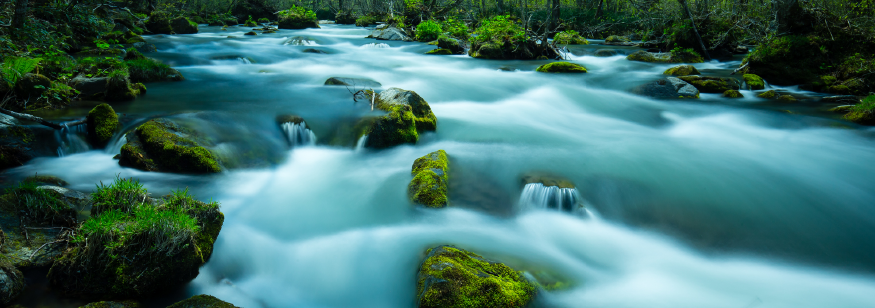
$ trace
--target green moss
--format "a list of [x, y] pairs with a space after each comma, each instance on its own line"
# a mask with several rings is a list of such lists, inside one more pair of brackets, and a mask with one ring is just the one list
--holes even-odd
[[146, 58], [142, 58], [127, 60], [125, 62], [128, 68], [130, 75], [130, 80], [133, 82], [144, 82], [167, 81], [177, 81], [184, 80], [184, 78], [180, 72], [157, 60]]
[[699, 75], [700, 73], [694, 66], [690, 65], [681, 65], [670, 68], [663, 73], [665, 75], [680, 76], [695, 75]]
[[537, 72], [550, 73], [585, 73], [587, 72], [586, 68], [580, 65], [575, 63], [565, 62], [555, 62], [542, 65], [536, 69]]
[[290, 9], [278, 12], [278, 28], [283, 29], [295, 29], [316, 28], [320, 28], [317, 19], [316, 14], [311, 10], [298, 6], [293, 5]]
[[166, 12], [162, 11], [153, 11], [150, 15], [149, 20], [145, 23], [147, 30], [155, 34], [171, 34], [173, 31], [171, 25], [170, 19], [170, 15]]
[[447, 204], [449, 161], [445, 150], [438, 150], [416, 160], [413, 165], [412, 170], [413, 179], [408, 186], [408, 195], [411, 202], [433, 208], [445, 207]]
[[850, 108], [849, 112], [844, 116], [844, 119], [858, 124], [871, 126], [875, 124], [875, 95], [871, 95], [864, 99], [863, 99], [861, 103], [857, 104]]
[[6, 189], [3, 199], [0, 205], [6, 212], [15, 213], [21, 216], [21, 219], [31, 224], [58, 226], [70, 226], [76, 224], [76, 211], [64, 202], [56, 198], [50, 191], [42, 189], [37, 189], [39, 182], [25, 181], [19, 183], [17, 187]]
[[382, 110], [389, 112], [393, 111], [397, 105], [407, 105], [411, 106], [417, 132], [436, 131], [437, 119], [427, 102], [423, 98], [413, 91], [404, 90], [396, 88], [391, 88], [381, 93], [375, 100], [376, 107]]
[[420, 266], [417, 282], [418, 306], [423, 308], [438, 307], [525, 307], [537, 293], [534, 284], [526, 280], [521, 273], [501, 263], [491, 262], [476, 254], [449, 246], [440, 246], [429, 250], [426, 258]]
[[778, 97], [778, 96], [777, 92], [773, 90], [769, 90], [769, 91], [764, 92], [757, 95], [757, 97], [769, 99], [773, 99]]
[[138, 90], [132, 87], [127, 69], [120, 69], [110, 72], [107, 76], [107, 82], [105, 100], [110, 102], [121, 101], [126, 101], [135, 99], [140, 93]]
[[679, 48], [674, 48], [671, 52], [670, 62], [675, 63], [703, 63], [704, 61], [703, 57], [694, 50], [690, 48], [685, 49]]
[[100, 302], [90, 303], [84, 306], [79, 308], [140, 308], [141, 306], [140, 304], [134, 301], [102, 301]]
[[195, 295], [190, 298], [176, 303], [167, 307], [168, 308], [239, 308], [231, 304], [223, 301], [213, 296], [209, 295]]
[[554, 43], [562, 45], [587, 45], [590, 43], [586, 39], [579, 35], [580, 34], [573, 30], [566, 30], [556, 34], [553, 39]]
[[700, 91], [704, 93], [723, 93], [729, 90], [737, 90], [740, 88], [738, 82], [732, 78], [709, 77], [697, 76], [680, 76], [679, 78], [689, 83], [695, 87]]
[[390, 110], [388, 114], [377, 118], [366, 132], [368, 137], [365, 143], [365, 147], [377, 149], [386, 148], [402, 144], [408, 143], [412, 144], [418, 142], [417, 124], [411, 105], [393, 105], [380, 108]]
[[417, 25], [416, 30], [416, 34], [415, 36], [417, 41], [424, 42], [435, 40], [440, 36], [442, 32], [441, 25], [437, 22], [433, 20], [425, 20]]
[[29, 182], [34, 183], [38, 185], [42, 184], [42, 185], [65, 186], [69, 184], [62, 179], [56, 176], [48, 175], [43, 175], [35, 174], [24, 179], [23, 182]]
[[618, 36], [612, 35], [605, 39], [605, 42], [612, 43], [629, 42], [631, 41], [628, 37], [622, 36]]
[[763, 79], [757, 75], [753, 74], [744, 74], [743, 79], [748, 85], [751, 90], [761, 90], [765, 88], [765, 83]]
[[118, 117], [112, 107], [105, 103], [95, 106], [88, 114], [87, 119], [87, 127], [89, 136], [95, 144], [101, 147], [105, 145], [112, 137], [119, 126]]
[[364, 15], [359, 17], [355, 20], [355, 25], [359, 27], [367, 27], [374, 24], [378, 21], [376, 17], [374, 16], [368, 15]]
[[[53, 265], [48, 276], [54, 287], [68, 296], [110, 298], [136, 298], [145, 297], [174, 288], [187, 282], [197, 276], [198, 268], [208, 259], [224, 218], [215, 202], [206, 203], [194, 200], [186, 191], [181, 190], [174, 193], [162, 202], [156, 202], [148, 198], [136, 199], [117, 199], [116, 207], [102, 210], [84, 222], [74, 233], [70, 241], [71, 247]], [[141, 186], [130, 184], [134, 181], [118, 181], [112, 185], [99, 187], [98, 195], [118, 194], [129, 196], [145, 194]]]
[[722, 97], [731, 98], [743, 98], [744, 96], [737, 90], [726, 90], [722, 95]]
[[425, 53], [425, 54], [436, 55], [451, 55], [453, 54], [452, 51], [451, 51], [447, 49], [439, 48], [437, 49], [431, 50]]
[[[210, 151], [200, 145], [189, 137], [184, 137], [178, 127], [168, 121], [160, 119], [155, 119], [147, 122], [138, 127], [135, 132], [142, 143], [143, 149], [160, 169], [174, 172], [197, 173], [213, 173], [222, 171], [216, 158]], [[143, 154], [141, 150], [131, 149], [133, 153]], [[123, 152], [122, 158], [127, 156]]]
[[794, 102], [798, 100], [794, 97], [790, 95], [782, 95], [778, 97], [778, 100], [789, 102]]
[[658, 58], [651, 53], [643, 50], [639, 50], [627, 56], [627, 60], [634, 61], [644, 62], [657, 63], [667, 63], [670, 62], [666, 59]]

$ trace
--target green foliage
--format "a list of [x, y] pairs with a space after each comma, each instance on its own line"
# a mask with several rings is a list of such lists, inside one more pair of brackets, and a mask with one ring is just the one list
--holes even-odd
[[75, 73], [82, 74], [86, 77], [107, 77], [111, 72], [118, 71], [127, 71], [127, 66], [123, 61], [113, 57], [87, 57], [83, 58], [80, 58], [76, 67], [75, 68]]
[[433, 20], [427, 20], [422, 22], [417, 26], [416, 31], [416, 41], [426, 42], [436, 40], [442, 32], [441, 25]]
[[310, 21], [317, 21], [316, 13], [311, 10], [304, 7], [293, 5], [291, 8], [277, 13], [280, 18], [289, 18], [305, 20]]
[[64, 225], [69, 225], [75, 223], [75, 211], [68, 205], [54, 196], [50, 190], [38, 189], [38, 182], [32, 181], [19, 182], [18, 186], [6, 190], [6, 195], [3, 196], [5, 206], [12, 206], [13, 211], [23, 216], [22, 218], [33, 223], [55, 225], [59, 224]]
[[588, 69], [578, 64], [567, 62], [553, 62], [541, 66], [536, 69], [537, 72], [550, 73], [586, 73]]
[[138, 127], [136, 131], [137, 135], [142, 142], [145, 150], [158, 164], [171, 171], [198, 173], [214, 173], [222, 171], [216, 158], [211, 152], [190, 138], [181, 136], [184, 135], [177, 126], [168, 121], [159, 119], [149, 121]]
[[444, 33], [449, 33], [449, 35], [458, 39], [467, 40], [469, 37], [469, 30], [467, 26], [464, 21], [457, 19], [449, 18], [445, 21], [441, 22], [441, 27]]
[[554, 43], [562, 45], [587, 45], [590, 43], [586, 39], [581, 36], [577, 31], [571, 30], [566, 30], [556, 34], [553, 39]]
[[38, 58], [15, 57], [11, 56], [5, 58], [0, 69], [0, 73], [2, 73], [2, 78], [11, 85], [15, 85], [22, 76], [33, 71], [38, 65], [42, 59]]
[[683, 48], [677, 47], [671, 50], [671, 62], [676, 63], [701, 63], [705, 61], [694, 49], [690, 48]]
[[492, 41], [496, 41], [500, 42], [504, 41], [517, 42], [522, 42], [526, 40], [526, 34], [523, 28], [511, 19], [511, 16], [507, 15], [498, 16], [482, 21], [481, 26], [474, 32], [475, 36], [471, 39], [473, 43], [483, 43]]
[[145, 58], [126, 60], [125, 63], [127, 65], [130, 76], [131, 82], [148, 82], [168, 80], [181, 80], [182, 78], [178, 71], [165, 64], [164, 64], [157, 60], [143, 57]]
[[101, 182], [96, 187], [96, 191], [91, 194], [93, 205], [91, 211], [92, 216], [100, 215], [103, 212], [116, 210], [128, 214], [132, 211], [132, 206], [139, 203], [145, 202], [146, 196], [146, 190], [138, 180], [131, 178], [128, 179], [117, 176], [114, 182], [109, 185], [105, 185]]

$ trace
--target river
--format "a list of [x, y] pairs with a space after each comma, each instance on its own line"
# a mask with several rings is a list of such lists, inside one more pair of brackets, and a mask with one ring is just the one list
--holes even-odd
[[[194, 281], [159, 304], [206, 292], [242, 307], [415, 307], [415, 276], [426, 248], [450, 243], [519, 268], [531, 268], [558, 273], [573, 282], [569, 289], [539, 293], [533, 307], [875, 307], [875, 130], [836, 120], [811, 101], [789, 104], [756, 98], [749, 90], [738, 101], [704, 93], [700, 100], [656, 100], [627, 93], [629, 88], [657, 79], [670, 65], [626, 61], [627, 47], [616, 57], [591, 57], [598, 45], [575, 47], [569, 57], [590, 70], [586, 75], [537, 74], [533, 69], [550, 61], [503, 61], [423, 54], [434, 45], [366, 39], [367, 29], [329, 24], [320, 29], [282, 30], [274, 34], [243, 36], [249, 27], [201, 27], [200, 34], [146, 37], [159, 51], [150, 55], [182, 71], [187, 81], [147, 84], [148, 94], [132, 102], [112, 104], [129, 130], [150, 117], [184, 113], [223, 144], [227, 155], [256, 152], [260, 159], [217, 175], [201, 176], [146, 172], [120, 167], [113, 157], [119, 149], [78, 151], [61, 157], [36, 159], [6, 174], [17, 179], [37, 172], [62, 176], [74, 190], [92, 191], [96, 182], [110, 182], [117, 176], [138, 178], [155, 196], [186, 186], [199, 198], [220, 201], [226, 219], [211, 258]], [[333, 76], [369, 78], [389, 86], [415, 91], [428, 101], [438, 119], [437, 132], [423, 135], [418, 144], [376, 151], [334, 145], [335, 126], [371, 112], [367, 103], [353, 103], [351, 88], [322, 85]], [[413, 160], [438, 149], [447, 150], [453, 172], [449, 209], [432, 210], [413, 207], [405, 196]], [[521, 175], [534, 171], [556, 173], [575, 182], [589, 215], [518, 208]], [[305, 119], [315, 135], [315, 144], [288, 148], [283, 130], [273, 120], [280, 114], [297, 114]], [[741, 62], [737, 60], [695, 64], [703, 74], [726, 76]], [[93, 104], [85, 103], [57, 117], [84, 116]], [[820, 95], [786, 87], [800, 97]], [[329, 54], [302, 53], [305, 48], [321, 49]]]

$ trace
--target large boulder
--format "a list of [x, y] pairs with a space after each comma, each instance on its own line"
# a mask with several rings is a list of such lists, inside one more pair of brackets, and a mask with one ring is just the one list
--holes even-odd
[[465, 54], [465, 46], [457, 39], [449, 37], [443, 35], [439, 37], [438, 36], [437, 45], [440, 49], [445, 49], [449, 51], [454, 54]]
[[178, 191], [160, 200], [149, 199], [147, 191], [134, 180], [119, 179], [111, 185], [99, 185], [94, 195], [91, 217], [75, 230], [75, 237], [66, 251], [52, 266], [48, 274], [49, 280], [56, 290], [67, 296], [83, 298], [147, 298], [166, 291], [175, 289], [197, 277], [200, 267], [210, 258], [215, 240], [220, 232], [224, 219], [217, 202], [206, 203], [196, 200], [185, 191]]
[[575, 30], [565, 31], [557, 33], [553, 39], [554, 44], [567, 45], [587, 45], [590, 43], [586, 39], [581, 36]]
[[419, 158], [415, 161], [412, 167], [412, 172], [413, 178], [408, 186], [408, 195], [412, 203], [419, 204], [432, 208], [439, 208], [447, 206], [449, 160], [444, 150], [439, 150]]
[[80, 92], [80, 97], [85, 99], [102, 100], [103, 96], [105, 95], [107, 83], [107, 77], [86, 77], [82, 75], [79, 75], [72, 79], [71, 84], [72, 88]]
[[149, 20], [145, 23], [146, 29], [150, 32], [154, 34], [173, 34], [173, 29], [171, 23], [170, 15], [166, 12], [162, 11], [153, 11], [150, 15]]
[[209, 295], [195, 295], [188, 299], [178, 302], [167, 307], [168, 308], [240, 308], [229, 303], [223, 301], [213, 296]]
[[388, 114], [376, 118], [370, 121], [370, 124], [364, 132], [367, 136], [363, 147], [377, 149], [381, 149], [403, 144], [412, 144], [417, 142], [419, 137], [418, 135], [416, 121], [410, 105], [393, 105], [381, 109], [388, 111]]
[[662, 79], [633, 88], [630, 92], [640, 95], [663, 99], [686, 98], [699, 98], [700, 91], [692, 85], [676, 77], [667, 77], [669, 78]]
[[438, 246], [427, 251], [427, 255], [420, 266], [417, 278], [417, 306], [422, 308], [439, 307], [525, 307], [533, 299], [537, 292], [536, 285], [527, 280], [521, 272], [512, 269], [504, 264], [488, 260], [474, 253], [450, 246]]
[[5, 307], [18, 298], [25, 286], [24, 275], [4, 256], [0, 254], [0, 305]]
[[176, 34], [194, 34], [198, 33], [198, 24], [192, 21], [185, 17], [180, 16], [174, 19], [170, 22], [172, 30]]
[[0, 223], [5, 234], [6, 243], [0, 246], [3, 254], [2, 258], [20, 268], [43, 267], [51, 266], [64, 250], [66, 243], [62, 241], [65, 237], [64, 230], [74, 226], [78, 223], [77, 212], [89, 205], [89, 198], [87, 194], [70, 190], [62, 187], [43, 185], [38, 181], [31, 179], [20, 183], [12, 188], [8, 189], [0, 198]]
[[346, 10], [339, 10], [335, 15], [335, 23], [338, 24], [355, 24], [356, 22], [356, 18], [352, 11]]
[[110, 102], [127, 101], [135, 99], [139, 95], [144, 94], [146, 90], [145, 86], [140, 83], [132, 83], [130, 79], [129, 74], [127, 71], [118, 70], [111, 73], [107, 76], [106, 83], [106, 90], [104, 94], [104, 100]]
[[748, 86], [750, 90], [760, 90], [765, 89], [765, 83], [763, 79], [759, 76], [754, 74], [744, 74], [743, 79]]
[[404, 105], [408, 105], [412, 107], [412, 112], [415, 118], [416, 124], [416, 130], [420, 132], [431, 131], [436, 131], [437, 120], [428, 103], [414, 91], [399, 89], [401, 88], [391, 88], [381, 92], [377, 98], [376, 107], [390, 112], [395, 106]]
[[122, 146], [119, 163], [123, 166], [127, 166], [147, 171], [159, 171], [189, 173], [216, 173], [222, 170], [216, 156], [211, 152], [202, 146], [197, 134], [186, 129], [181, 128], [167, 119], [153, 119], [141, 125], [133, 132], [127, 134], [127, 143]]
[[112, 107], [105, 103], [103, 103], [95, 107], [88, 113], [87, 122], [88, 135], [94, 145], [101, 147], [105, 146], [112, 137], [119, 126], [118, 116], [115, 112]]
[[700, 73], [694, 66], [690, 65], [682, 65], [670, 68], [663, 73], [665, 75], [680, 76], [695, 75], [699, 75]]
[[38, 98], [51, 87], [52, 83], [50, 79], [43, 75], [28, 73], [21, 77], [17, 82], [15, 86], [15, 92], [20, 98], [35, 100]]
[[847, 114], [845, 114], [844, 119], [858, 124], [871, 126], [875, 126], [875, 95], [871, 95], [857, 104], [849, 108]]
[[685, 76], [677, 77], [684, 81], [691, 84], [703, 93], [715, 93], [720, 94], [730, 90], [739, 90], [740, 86], [739, 81], [733, 78], [721, 77], [708, 77], [696, 75], [689, 76]]
[[404, 29], [398, 28], [393, 26], [389, 26], [381, 29], [379, 28], [374, 30], [369, 34], [368, 38], [374, 38], [378, 40], [406, 41], [413, 41], [413, 39], [408, 35]]
[[550, 73], [587, 73], [587, 69], [579, 64], [567, 62], [554, 62], [539, 66], [536, 70], [537, 72]]

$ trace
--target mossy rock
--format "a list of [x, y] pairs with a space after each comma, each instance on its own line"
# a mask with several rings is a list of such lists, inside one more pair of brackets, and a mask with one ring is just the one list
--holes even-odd
[[[206, 203], [196, 200], [185, 191], [174, 192], [159, 203], [135, 197], [146, 191], [132, 180], [126, 184], [119, 184], [123, 179], [109, 186], [99, 186], [94, 198], [96, 203], [113, 202], [116, 206], [92, 216], [78, 228], [68, 250], [53, 264], [48, 274], [50, 283], [65, 296], [81, 298], [146, 298], [178, 288], [196, 277], [200, 268], [211, 256], [214, 243], [222, 227], [224, 216], [215, 202]], [[135, 198], [121, 198], [117, 196], [131, 196]]]
[[669, 59], [663, 58], [658, 57], [652, 53], [643, 50], [639, 50], [627, 56], [627, 60], [634, 61], [654, 63], [670, 63]]
[[419, 158], [415, 161], [412, 167], [412, 172], [413, 178], [408, 186], [408, 195], [412, 203], [426, 206], [432, 208], [441, 208], [447, 206], [449, 162], [447, 154], [444, 150], [439, 150]]
[[729, 98], [742, 98], [744, 97], [742, 93], [741, 93], [737, 90], [726, 90], [722, 95], [722, 97]]
[[29, 182], [34, 183], [38, 185], [46, 185], [61, 186], [65, 186], [69, 183], [59, 177], [51, 175], [45, 175], [35, 174], [37, 175], [30, 176], [21, 181], [24, 182]]
[[51, 87], [52, 83], [50, 79], [43, 75], [28, 73], [21, 77], [17, 82], [15, 86], [15, 92], [20, 98], [27, 99], [29, 98], [33, 100], [38, 98]]
[[535, 285], [524, 277], [522, 273], [500, 263], [488, 260], [474, 253], [450, 246], [438, 246], [427, 251], [427, 256], [420, 266], [417, 278], [417, 303], [420, 308], [443, 307], [524, 307], [536, 296], [537, 289]]
[[244, 26], [247, 27], [255, 27], [259, 25], [254, 21], [246, 21], [245, 23], [244, 21]]
[[610, 57], [615, 56], [620, 54], [617, 50], [611, 49], [600, 49], [596, 51], [592, 54], [596, 57]]
[[853, 110], [846, 114], [843, 118], [849, 121], [862, 125], [875, 126], [875, 111], [871, 110]]
[[733, 78], [711, 77], [706, 77], [695, 75], [691, 76], [682, 76], [678, 77], [686, 82], [690, 83], [700, 91], [704, 93], [723, 93], [729, 90], [739, 90], [740, 88], [739, 82]]
[[694, 66], [690, 65], [681, 65], [670, 68], [663, 73], [665, 75], [680, 76], [695, 75], [699, 75], [700, 73]]
[[374, 80], [365, 78], [335, 77], [331, 77], [325, 81], [324, 85], [334, 85], [356, 87], [363, 87], [378, 88], [382, 87], [382, 84]]
[[846, 114], [852, 110], [853, 106], [854, 105], [842, 105], [844, 106], [839, 106], [831, 108], [828, 111], [836, 113], [845, 114]]
[[365, 147], [375, 149], [382, 149], [404, 144], [415, 144], [418, 140], [417, 124], [411, 105], [396, 105], [382, 108], [390, 110], [388, 114], [377, 118], [370, 122], [371, 124], [366, 130], [367, 138], [364, 145]]
[[610, 43], [616, 43], [631, 42], [631, 41], [628, 37], [622, 36], [618, 36], [612, 35], [605, 39], [605, 42]]
[[743, 79], [747, 84], [750, 90], [761, 90], [765, 88], [765, 83], [763, 79], [757, 75], [753, 74], [744, 74]]
[[778, 100], [788, 102], [796, 102], [797, 100], [796, 98], [791, 95], [782, 95], [778, 97]]
[[5, 255], [0, 255], [0, 305], [5, 306], [9, 305], [19, 297], [25, 286], [24, 274], [16, 268], [8, 259]]
[[10, 168], [21, 166], [28, 161], [33, 158], [24, 147], [13, 145], [0, 145], [0, 170], [4, 170]]
[[157, 34], [169, 34], [173, 33], [173, 29], [171, 25], [170, 15], [166, 12], [162, 11], [153, 11], [150, 15], [149, 20], [145, 24], [147, 30], [152, 33]]
[[180, 16], [174, 19], [170, 22], [172, 30], [176, 34], [194, 34], [198, 33], [198, 24], [192, 21], [185, 17]]
[[253, 31], [249, 31], [249, 32], [243, 34], [249, 36], [254, 36], [258, 35], [257, 33]]
[[425, 54], [434, 55], [451, 55], [454, 53], [448, 49], [439, 48], [437, 49], [431, 50], [425, 53]]
[[135, 99], [138, 95], [142, 94], [139, 88], [133, 86], [130, 79], [129, 74], [127, 70], [119, 70], [109, 74], [106, 80], [106, 90], [104, 98], [105, 101], [112, 102], [127, 101]]
[[535, 172], [524, 175], [521, 178], [521, 183], [524, 187], [527, 184], [540, 183], [546, 187], [555, 186], [559, 188], [576, 188], [573, 182], [563, 177], [551, 174]]
[[427, 102], [415, 92], [398, 88], [389, 88], [379, 94], [375, 101], [376, 107], [385, 111], [393, 111], [395, 106], [402, 105], [408, 105], [412, 107], [412, 112], [414, 116], [416, 129], [419, 133], [436, 130], [437, 119]]
[[553, 42], [560, 45], [587, 45], [590, 43], [576, 32], [563, 31], [556, 34], [553, 39]]
[[178, 302], [167, 307], [168, 308], [240, 308], [229, 303], [223, 301], [213, 296], [209, 295], [195, 295], [188, 299]]
[[437, 40], [437, 45], [440, 49], [444, 49], [448, 50], [453, 54], [465, 54], [465, 46], [458, 39], [452, 38], [444, 35], [440, 35]]
[[129, 74], [131, 82], [145, 82], [168, 81], [181, 81], [185, 79], [183, 75], [177, 70], [157, 60], [149, 58], [144, 57], [140, 58], [126, 59], [125, 63], [128, 67]]
[[307, 17], [296, 14], [280, 14], [278, 22], [278, 29], [297, 29], [316, 28], [320, 28], [317, 20], [313, 19], [308, 19]]
[[587, 73], [587, 69], [579, 64], [567, 62], [554, 62], [539, 66], [536, 70], [537, 72], [550, 73]]
[[768, 90], [770, 91], [766, 91], [757, 95], [757, 97], [769, 99], [774, 99], [778, 97], [778, 93], [777, 92], [773, 90]]
[[134, 301], [102, 301], [98, 302], [90, 303], [84, 306], [79, 308], [139, 308], [142, 306], [138, 302]]
[[118, 116], [115, 112], [112, 107], [105, 103], [103, 103], [95, 107], [88, 113], [87, 122], [88, 135], [94, 145], [101, 147], [105, 146], [113, 136], [119, 125]]
[[128, 142], [122, 147], [119, 163], [124, 166], [128, 166], [147, 171], [160, 171], [190, 173], [216, 173], [222, 170], [216, 156], [195, 140], [195, 133], [181, 128], [167, 119], [155, 119], [142, 124], [132, 133], [128, 133]]

